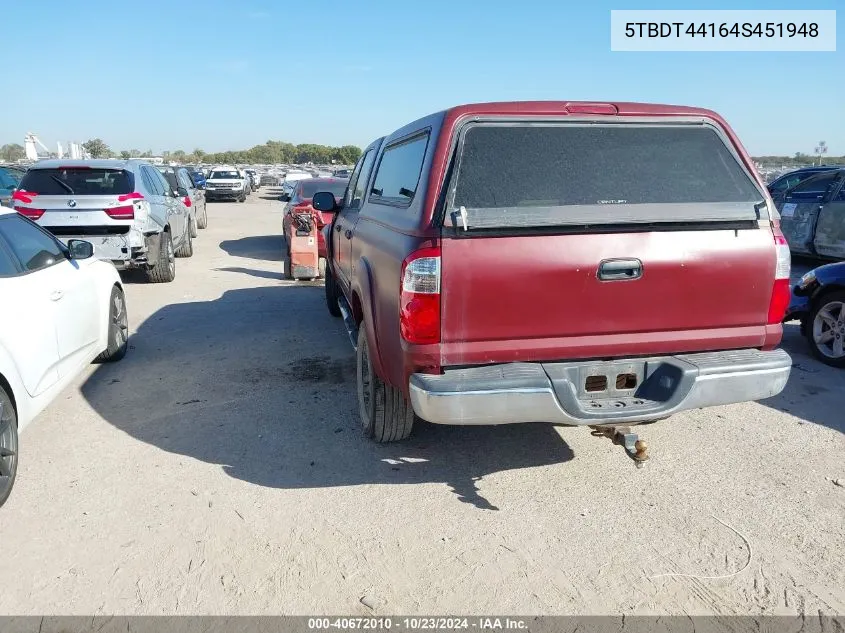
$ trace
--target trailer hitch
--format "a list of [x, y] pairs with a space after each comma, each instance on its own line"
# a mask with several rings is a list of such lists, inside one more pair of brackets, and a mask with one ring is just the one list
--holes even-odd
[[595, 426], [590, 426], [592, 436], [609, 438], [617, 445], [623, 445], [628, 455], [635, 461], [637, 468], [642, 468], [644, 464], [649, 458], [647, 444], [643, 440], [639, 439], [637, 434], [629, 426], [614, 426], [599, 425]]

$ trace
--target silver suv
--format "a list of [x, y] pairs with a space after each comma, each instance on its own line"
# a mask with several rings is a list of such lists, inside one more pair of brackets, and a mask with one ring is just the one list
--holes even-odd
[[14, 209], [51, 232], [64, 242], [76, 238], [85, 240], [94, 244], [96, 257], [112, 261], [119, 269], [142, 268], [151, 282], [169, 282], [175, 278], [175, 257], [191, 257], [193, 250], [189, 212], [163, 175], [151, 165], [141, 160], [59, 160], [42, 160], [28, 170], [13, 197]]

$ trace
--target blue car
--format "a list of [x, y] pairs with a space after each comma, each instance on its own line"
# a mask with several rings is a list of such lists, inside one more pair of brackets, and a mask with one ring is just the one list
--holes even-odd
[[824, 363], [834, 367], [845, 368], [845, 262], [838, 262], [821, 266], [805, 274], [793, 289], [791, 302], [783, 321], [800, 320], [802, 332], [807, 339], [814, 356]]
[[196, 187], [202, 189], [206, 189], [206, 178], [204, 173], [200, 170], [192, 167], [187, 167], [188, 171]]
[[801, 168], [784, 174], [779, 177], [766, 186], [774, 199], [781, 198], [786, 192], [814, 175], [833, 169], [841, 168], [843, 165], [824, 165], [822, 166], [817, 166]]

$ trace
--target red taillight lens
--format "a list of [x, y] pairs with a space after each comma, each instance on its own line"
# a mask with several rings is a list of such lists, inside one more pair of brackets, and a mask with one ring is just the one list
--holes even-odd
[[771, 325], [778, 324], [782, 322], [791, 300], [790, 279], [776, 279], [774, 283], [768, 313], [767, 323]]
[[15, 206], [15, 210], [20, 214], [30, 219], [35, 220], [39, 219], [45, 213], [45, 209], [37, 209], [19, 206]]
[[183, 204], [184, 203], [186, 207], [191, 207], [192, 203], [190, 197], [186, 195], [183, 200]]
[[18, 190], [12, 193], [12, 200], [22, 202], [27, 204], [32, 203], [33, 199], [39, 194], [23, 191]]
[[781, 323], [791, 300], [790, 276], [791, 272], [791, 253], [787, 242], [777, 223], [773, 228], [774, 239], [776, 248], [776, 269], [768, 313], [767, 323], [771, 325]]
[[118, 196], [118, 202], [123, 202], [131, 200], [143, 200], [144, 198], [143, 194], [136, 192], [132, 192], [134, 193], [125, 194]]
[[124, 206], [120, 206], [104, 209], [105, 213], [112, 219], [134, 219], [134, 205], [126, 205]]
[[421, 344], [439, 343], [440, 339], [440, 280], [441, 260], [439, 248], [424, 248], [413, 253], [404, 260], [402, 267], [400, 301], [400, 330], [402, 338], [410, 343]]

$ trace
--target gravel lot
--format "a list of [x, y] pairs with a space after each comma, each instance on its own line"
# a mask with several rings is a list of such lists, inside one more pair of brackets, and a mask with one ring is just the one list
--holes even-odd
[[327, 315], [321, 285], [282, 281], [281, 206], [265, 187], [246, 203], [209, 204], [210, 228], [200, 233], [192, 260], [178, 260], [176, 282], [167, 285], [127, 284], [132, 334], [129, 356], [116, 366], [92, 367], [22, 434], [19, 483], [0, 515], [1, 614], [480, 614], [740, 614], [845, 613], [845, 488], [845, 424], [845, 374], [811, 360], [794, 324], [787, 327], [785, 346], [797, 363], [786, 391], [770, 401], [688, 412], [641, 430], [653, 459], [641, 470], [607, 439], [591, 437], [586, 429], [533, 425], [486, 428], [419, 427], [410, 442], [376, 447], [359, 436], [354, 384], [354, 356], [340, 321]]

